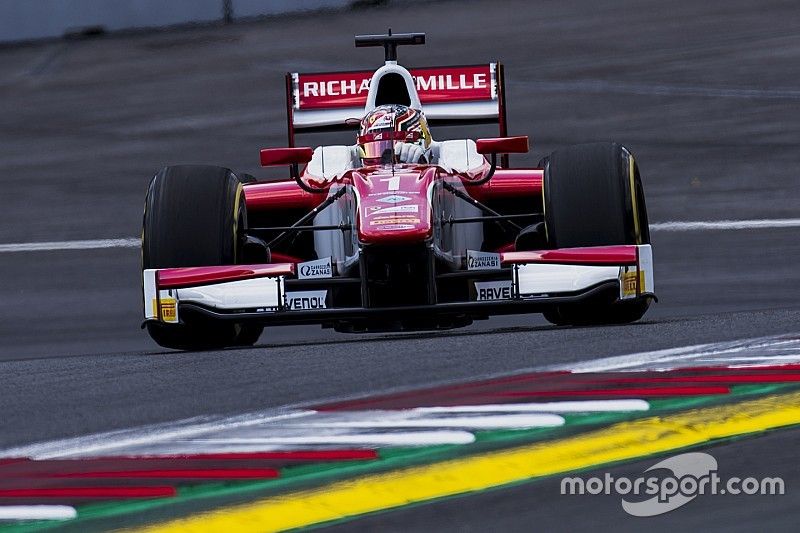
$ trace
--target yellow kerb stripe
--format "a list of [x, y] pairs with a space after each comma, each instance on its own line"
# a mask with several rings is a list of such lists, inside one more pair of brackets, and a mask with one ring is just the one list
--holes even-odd
[[148, 532], [223, 532], [276, 531], [314, 525], [324, 522], [448, 496], [486, 489], [542, 476], [557, 474], [695, 445], [714, 439], [763, 431], [800, 423], [800, 392], [728, 405], [699, 409], [664, 417], [654, 417], [616, 424], [607, 428], [556, 441], [536, 443], [524, 446], [337, 482], [312, 490], [305, 490], [267, 498], [248, 504], [207, 512], [142, 529]]

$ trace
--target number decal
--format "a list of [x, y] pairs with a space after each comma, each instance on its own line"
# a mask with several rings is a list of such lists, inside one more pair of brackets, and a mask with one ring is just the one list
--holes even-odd
[[379, 181], [388, 182], [387, 189], [389, 191], [395, 191], [399, 190], [400, 186], [400, 176], [394, 176], [390, 178], [384, 178]]

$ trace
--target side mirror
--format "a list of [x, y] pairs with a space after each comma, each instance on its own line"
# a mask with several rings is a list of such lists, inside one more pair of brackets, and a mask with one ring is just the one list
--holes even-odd
[[480, 139], [476, 140], [476, 148], [477, 152], [483, 155], [491, 155], [491, 167], [484, 177], [475, 181], [465, 181], [465, 185], [475, 186], [485, 184], [491, 179], [495, 172], [497, 164], [497, 154], [520, 153], [527, 153], [529, 150], [529, 140], [528, 136], [517, 136], [513, 137], [507, 137]]
[[260, 158], [261, 166], [267, 167], [270, 166], [291, 165], [304, 164], [312, 160], [313, 153], [313, 149], [309, 147], [298, 147], [296, 148], [268, 148], [260, 150]]
[[328, 189], [318, 189], [310, 186], [302, 180], [299, 174], [299, 170], [298, 165], [310, 162], [313, 156], [314, 150], [309, 147], [288, 147], [286, 148], [269, 148], [260, 150], [260, 158], [261, 166], [267, 167], [274, 166], [289, 165], [292, 178], [294, 179], [300, 188], [307, 192], [314, 193], [326, 193]]
[[529, 151], [529, 140], [528, 136], [516, 136], [512, 137], [508, 137], [479, 139], [476, 142], [476, 148], [478, 153], [485, 155], [489, 154], [526, 153]]

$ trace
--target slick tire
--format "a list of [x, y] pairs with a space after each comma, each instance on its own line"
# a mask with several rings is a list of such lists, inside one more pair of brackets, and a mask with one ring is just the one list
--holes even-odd
[[[228, 265], [237, 264], [241, 256], [247, 222], [242, 181], [228, 169], [214, 166], [183, 165], [166, 167], [157, 173], [149, 185], [144, 210], [142, 238], [142, 268], [161, 268]], [[167, 324], [148, 322], [147, 329], [153, 340], [163, 347], [184, 350], [214, 349], [234, 345], [253, 345], [264, 328], [260, 326], [244, 326], [234, 323], [213, 321], [199, 315], [181, 316], [182, 324]]]
[[[631, 152], [619, 144], [606, 142], [576, 145], [557, 150], [544, 160], [543, 198], [545, 234], [548, 245], [552, 248], [561, 248], [650, 243], [648, 220], [643, 189], [637, 164]], [[629, 323], [640, 319], [649, 308], [650, 298], [616, 302], [613, 295], [591, 302], [558, 306], [544, 313], [546, 319], [555, 325], [584, 325]]]

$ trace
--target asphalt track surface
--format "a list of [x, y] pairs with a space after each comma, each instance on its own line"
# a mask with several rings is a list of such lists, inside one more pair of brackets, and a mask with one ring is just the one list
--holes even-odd
[[[257, 148], [285, 143], [283, 72], [369, 68], [380, 65], [380, 51], [352, 49], [352, 34], [385, 30], [428, 32], [428, 46], [400, 51], [400, 61], [410, 66], [485, 62], [500, 58], [506, 65], [511, 133], [531, 134], [533, 153], [511, 162], [530, 165], [559, 145], [613, 139], [630, 147], [641, 164], [651, 222], [797, 218], [800, 201], [797, 173], [800, 162], [800, 41], [796, 28], [800, 14], [794, 1], [702, 3], [679, 0], [671, 2], [456, 1], [269, 19], [233, 25], [49, 43], [0, 50], [0, 243], [131, 237], [139, 234], [144, 190], [154, 171], [167, 163], [217, 163], [260, 176], [280, 176], [257, 168]], [[0, 254], [0, 406], [0, 447], [216, 413], [233, 414], [278, 406], [377, 392], [640, 351], [798, 331], [800, 327], [800, 245], [797, 228], [732, 231], [653, 232], [658, 302], [641, 323], [627, 327], [553, 328], [538, 317], [503, 317], [451, 332], [355, 336], [306, 327], [268, 329], [254, 349], [193, 353], [167, 352], [154, 345], [140, 329], [138, 250], [124, 249]], [[777, 528], [797, 523], [797, 494], [739, 510], [719, 497], [648, 522], [632, 520], [602, 498], [560, 499], [547, 483], [537, 483], [393, 512], [338, 527], [483, 530], [494, 524], [511, 531], [531, 527], [581, 529], [596, 523], [561, 522], [598, 516], [597, 525], [636, 527]], [[715, 447], [716, 457], [732, 471], [782, 472], [790, 490], [800, 482], [795, 465], [798, 431]], [[644, 466], [634, 463], [617, 468], [640, 473]], [[466, 134], [490, 134], [486, 129], [467, 129]], [[460, 135], [448, 129], [436, 137]]]

